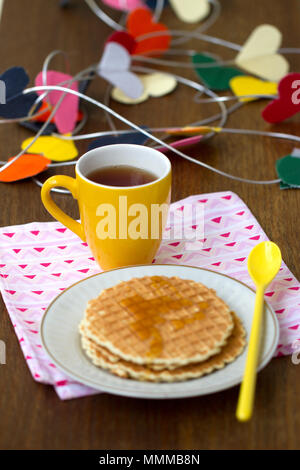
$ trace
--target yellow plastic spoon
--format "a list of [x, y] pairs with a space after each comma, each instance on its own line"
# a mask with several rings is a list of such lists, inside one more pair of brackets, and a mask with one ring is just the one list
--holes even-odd
[[243, 381], [241, 385], [236, 414], [237, 419], [244, 422], [250, 420], [252, 413], [254, 400], [258, 359], [260, 347], [261, 330], [264, 308], [264, 293], [266, 288], [277, 274], [280, 268], [282, 260], [280, 249], [274, 242], [266, 241], [255, 246], [250, 253], [248, 260], [248, 271], [256, 286], [256, 299], [248, 350]]

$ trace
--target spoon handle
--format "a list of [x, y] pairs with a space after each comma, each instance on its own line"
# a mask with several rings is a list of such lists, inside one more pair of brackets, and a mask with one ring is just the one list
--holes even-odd
[[241, 385], [237, 407], [236, 416], [239, 421], [247, 421], [251, 418], [253, 407], [255, 392], [258, 359], [260, 348], [261, 329], [264, 307], [264, 286], [257, 286], [254, 312], [250, 337], [248, 351], [245, 368], [243, 381]]

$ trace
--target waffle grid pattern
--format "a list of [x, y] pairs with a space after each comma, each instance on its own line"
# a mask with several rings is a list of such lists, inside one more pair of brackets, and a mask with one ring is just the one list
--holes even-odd
[[245, 335], [245, 331], [239, 318], [233, 313], [234, 329], [226, 344], [219, 353], [202, 362], [179, 367], [173, 370], [165, 369], [156, 371], [145, 365], [138, 365], [128, 361], [125, 361], [114, 355], [85, 336], [85, 331], [83, 327], [81, 340], [83, 349], [95, 365], [104, 369], [108, 370], [114, 374], [124, 378], [131, 378], [137, 380], [141, 380], [157, 382], [168, 382], [181, 381], [196, 378], [222, 368], [227, 364], [235, 360], [242, 352], [246, 344]]
[[[225, 343], [233, 328], [233, 322], [228, 306], [220, 299], [216, 295], [214, 291], [195, 281], [181, 279], [176, 277], [147, 277], [135, 278], [104, 290], [97, 299], [91, 300], [87, 307], [83, 324], [87, 336], [97, 344], [104, 347], [121, 358], [139, 364], [154, 364], [166, 367], [184, 365], [189, 363], [202, 361], [217, 353]], [[149, 359], [148, 353], [154, 338], [160, 337], [162, 343], [160, 352]]]

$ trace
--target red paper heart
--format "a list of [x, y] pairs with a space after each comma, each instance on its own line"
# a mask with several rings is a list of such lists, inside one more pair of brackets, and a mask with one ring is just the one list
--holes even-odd
[[[24, 154], [4, 170], [0, 174], [0, 182], [11, 182], [16, 181], [30, 177], [36, 175], [41, 172], [45, 170], [51, 162], [49, 159], [41, 155], [35, 154]], [[11, 158], [9, 161], [13, 160]]]
[[133, 52], [134, 55], [150, 54], [152, 51], [153, 55], [158, 55], [169, 49], [171, 38], [170, 34], [163, 34], [165, 35], [150, 38], [139, 41], [138, 37], [154, 32], [162, 31], [163, 32], [168, 32], [168, 28], [162, 23], [155, 23], [153, 20], [152, 13], [148, 9], [140, 8], [130, 13], [127, 20], [127, 27], [128, 31], [137, 41], [136, 47]]
[[106, 43], [113, 42], [115, 42], [121, 45], [126, 49], [127, 49], [131, 55], [137, 46], [137, 43], [132, 35], [124, 31], [118, 31], [114, 33], [107, 39]]
[[281, 122], [295, 114], [300, 111], [300, 73], [291, 73], [287, 75], [279, 82], [278, 89], [279, 98], [276, 99], [269, 103], [266, 107], [262, 112], [262, 116], [264, 120], [270, 123], [276, 123]]

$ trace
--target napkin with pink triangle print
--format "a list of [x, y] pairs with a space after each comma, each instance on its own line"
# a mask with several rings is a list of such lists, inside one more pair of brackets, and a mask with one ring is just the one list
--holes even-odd
[[[57, 222], [40, 223], [36, 222], [29, 224], [0, 228], [0, 282], [1, 292], [26, 361], [34, 379], [39, 382], [53, 385], [60, 399], [69, 399], [93, 394], [99, 392], [70, 379], [51, 362], [43, 350], [39, 337], [39, 324], [46, 308], [56, 295], [75, 282], [100, 271], [87, 245], [70, 231]], [[190, 249], [190, 244], [183, 240], [172, 241], [169, 237], [165, 237], [154, 262], [161, 264], [182, 264], [202, 267], [226, 274], [254, 287], [247, 271], [247, 257], [252, 247], [268, 238], [248, 208], [238, 196], [230, 191], [192, 196], [172, 204], [166, 229], [166, 233], [173, 230], [182, 223], [181, 218], [185, 212], [184, 222], [189, 231], [197, 230], [192, 215], [194, 211], [185, 211], [186, 206], [203, 209], [204, 219], [204, 233], [196, 249]], [[300, 339], [300, 284], [283, 262], [279, 273], [266, 292], [266, 299], [276, 312], [280, 325], [280, 339], [276, 354], [278, 356], [293, 353], [293, 347]], [[191, 217], [186, 217], [189, 212]]]

